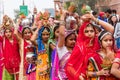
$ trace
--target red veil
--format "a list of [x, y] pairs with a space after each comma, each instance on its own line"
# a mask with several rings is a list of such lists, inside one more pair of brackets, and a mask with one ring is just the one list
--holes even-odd
[[0, 42], [2, 42], [3, 55], [4, 61], [3, 59], [5, 67], [10, 74], [14, 74], [18, 72], [19, 72], [20, 57], [19, 50], [19, 46], [18, 41], [15, 35], [13, 35], [13, 31], [14, 32], [11, 27], [10, 29], [12, 32], [13, 43], [11, 43], [5, 36], [1, 37], [3, 36], [0, 36]]
[[68, 75], [69, 80], [79, 80], [79, 76], [82, 74], [84, 74], [85, 76], [86, 73], [88, 60], [89, 58], [90, 57], [94, 54], [92, 53], [96, 53], [94, 52], [100, 48], [99, 45], [98, 40], [99, 39], [95, 37], [93, 40], [93, 45], [88, 47], [89, 46], [87, 46], [91, 39], [91, 38], [85, 36], [84, 34], [84, 30], [89, 23], [90, 25], [90, 22], [84, 22], [81, 26], [79, 32], [78, 39], [77, 37], [77, 42], [69, 59], [67, 64], [66, 65], [65, 69], [66, 71], [67, 77]]

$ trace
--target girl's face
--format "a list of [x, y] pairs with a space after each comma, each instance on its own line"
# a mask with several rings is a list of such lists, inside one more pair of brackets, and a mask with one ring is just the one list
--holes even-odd
[[5, 31], [5, 35], [8, 39], [12, 37], [12, 31], [8, 29], [6, 30]]
[[55, 38], [58, 38], [59, 34], [59, 29], [56, 29], [55, 34]]
[[44, 31], [42, 33], [42, 38], [43, 42], [47, 42], [50, 36], [50, 34], [46, 29], [46, 32], [44, 28]]
[[112, 16], [111, 20], [114, 22], [118, 21], [117, 20], [117, 17], [116, 16]]
[[87, 26], [84, 30], [84, 34], [85, 36], [90, 38], [94, 38], [95, 34], [95, 31], [92, 26]]
[[32, 35], [31, 31], [29, 30], [31, 29], [26, 28], [23, 33], [23, 35], [24, 39], [29, 40], [30, 40], [30, 39]]
[[107, 49], [108, 48], [112, 49], [113, 45], [113, 39], [112, 35], [108, 34], [105, 36], [104, 36], [101, 42], [101, 44], [102, 48]]
[[72, 48], [74, 48], [76, 40], [76, 38], [75, 34], [70, 34], [72, 35], [68, 36], [65, 43], [67, 47]]

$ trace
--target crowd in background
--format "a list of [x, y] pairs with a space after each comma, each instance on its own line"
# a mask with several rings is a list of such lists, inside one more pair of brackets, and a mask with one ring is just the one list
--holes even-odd
[[20, 14], [17, 20], [17, 21], [12, 20], [9, 16], [5, 15], [3, 17], [2, 23], [0, 26], [0, 80], [119, 80], [120, 78], [119, 73], [120, 75], [120, 49], [119, 51], [120, 45], [120, 16], [117, 14], [117, 10], [113, 9], [115, 10], [108, 9], [105, 11], [98, 12], [89, 10], [87, 11], [86, 6], [86, 5], [83, 6], [83, 10], [86, 10], [83, 15], [78, 15], [78, 14], [74, 12], [75, 6], [72, 5], [66, 10], [60, 8], [60, 11], [56, 11], [56, 17], [50, 16], [50, 14], [47, 10], [43, 12], [38, 12], [36, 8], [35, 7], [32, 15], [28, 17], [23, 14]]

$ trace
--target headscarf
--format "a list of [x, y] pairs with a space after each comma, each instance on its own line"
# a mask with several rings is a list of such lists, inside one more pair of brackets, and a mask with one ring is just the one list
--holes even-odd
[[9, 40], [7, 39], [5, 35], [4, 35], [3, 39], [3, 54], [4, 52], [3, 57], [5, 58], [4, 61], [5, 68], [6, 68], [8, 72], [12, 74], [18, 72], [19, 68], [20, 60], [19, 47], [17, 38], [13, 35], [14, 30], [13, 27], [9, 27], [5, 28], [4, 34], [5, 34], [6, 29], [7, 30], [11, 30], [12, 34], [13, 41], [12, 46]]
[[38, 47], [38, 51], [43, 50], [45, 49], [44, 45], [42, 41], [42, 33], [44, 29], [44, 27], [43, 27], [39, 30], [38, 35], [38, 40], [37, 38]]
[[65, 41], [67, 37], [72, 34], [75, 34], [75, 31], [73, 30], [66, 30], [65, 33]]
[[100, 12], [99, 15], [101, 17], [106, 14], [104, 12]]
[[84, 30], [89, 23], [90, 25], [90, 22], [84, 22], [82, 26], [80, 27], [79, 34], [77, 40], [77, 42], [68, 61], [67, 65], [66, 63], [66, 68], [65, 68], [67, 76], [68, 76], [69, 80], [79, 80], [79, 76], [82, 74], [86, 75], [84, 74], [86, 74], [87, 65], [89, 57], [91, 57], [95, 51], [99, 49], [98, 39], [95, 37], [93, 40], [93, 45], [89, 47], [90, 46], [87, 46], [89, 43], [91, 39], [91, 38], [85, 36], [84, 34]]
[[[38, 33], [38, 37], [37, 41], [38, 45], [38, 53], [40, 50], [44, 50], [45, 48], [45, 47], [42, 41], [42, 32], [43, 32], [45, 28], [48, 28], [43, 26], [39, 31]], [[49, 32], [49, 31], [48, 30], [48, 32]]]

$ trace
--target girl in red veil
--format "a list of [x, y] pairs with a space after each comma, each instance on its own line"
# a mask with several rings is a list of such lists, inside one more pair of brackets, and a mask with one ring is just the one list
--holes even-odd
[[69, 79], [70, 80], [84, 80], [86, 76], [86, 72], [87, 68], [88, 58], [92, 56], [94, 53], [95, 55], [96, 50], [98, 50], [100, 48], [98, 42], [97, 36], [95, 34], [95, 29], [91, 23], [90, 24], [90, 20], [92, 20], [96, 22], [97, 23], [98, 23], [104, 27], [104, 28], [112, 33], [113, 33], [114, 29], [113, 26], [112, 26], [109, 24], [100, 20], [98, 20], [91, 14], [85, 14], [83, 18], [84, 18], [85, 21], [84, 21], [79, 30], [78, 39], [77, 37], [77, 42], [69, 59], [65, 69], [66, 69], [66, 73]]
[[13, 34], [14, 31], [12, 27], [6, 27], [4, 30], [4, 36], [0, 36], [0, 42], [2, 42], [3, 57], [4, 66], [3, 71], [3, 78], [1, 79], [6, 80], [14, 80], [12, 79], [18, 80], [18, 74], [19, 70], [20, 58], [19, 49], [19, 45], [17, 37]]

